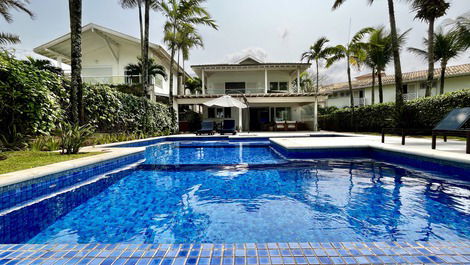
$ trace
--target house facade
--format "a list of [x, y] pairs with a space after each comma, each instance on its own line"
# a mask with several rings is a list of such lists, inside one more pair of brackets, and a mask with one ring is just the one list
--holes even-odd
[[[125, 67], [130, 64], [136, 64], [141, 53], [140, 46], [140, 40], [131, 36], [116, 31], [94, 24], [88, 24], [82, 28], [82, 78], [83, 82], [109, 84], [117, 85], [124, 84], [133, 84], [140, 83], [140, 76], [136, 76], [126, 72]], [[57, 38], [34, 49], [36, 53], [57, 61], [60, 68], [62, 64], [70, 64], [71, 57], [70, 40], [70, 33]], [[162, 65], [169, 76], [171, 58], [167, 51], [158, 44], [150, 43], [149, 48], [149, 57], [154, 59], [156, 63]], [[169, 91], [169, 77], [165, 80], [161, 75], [151, 79], [151, 88], [148, 95], [152, 99], [159, 97], [168, 97]], [[188, 74], [175, 62], [174, 65], [174, 92], [176, 95], [179, 80], [177, 74], [178, 70], [186, 75]]]
[[[185, 95], [180, 94], [176, 96], [175, 103], [179, 107], [186, 105], [202, 105], [208, 101], [223, 95], [230, 95], [248, 105], [247, 109], [209, 107], [202, 107], [203, 119], [218, 122], [228, 119], [234, 119], [239, 131], [265, 131], [274, 130], [273, 125], [276, 121], [296, 121], [299, 125], [299, 129], [313, 129], [313, 103], [315, 99], [315, 93], [304, 93], [293, 84], [295, 79], [299, 85], [300, 74], [309, 68], [311, 64], [303, 63], [264, 63], [253, 57], [246, 57], [233, 64], [215, 64], [193, 65], [192, 68], [196, 74], [202, 81], [202, 93], [195, 95]], [[323, 94], [318, 98], [323, 102], [326, 98]]]
[[[451, 66], [447, 67], [445, 81], [444, 92], [450, 92], [470, 88], [470, 64], [462, 64], [464, 65]], [[403, 73], [403, 91], [405, 100], [411, 100], [425, 96], [425, 92], [427, 76], [427, 70]], [[322, 87], [320, 90], [329, 94], [326, 105], [341, 108], [350, 106], [350, 100], [349, 87], [347, 82], [328, 85]], [[354, 104], [357, 106], [372, 105], [372, 79], [370, 75], [356, 77], [352, 83], [353, 87]], [[383, 102], [395, 102], [395, 80], [394, 75], [388, 75], [382, 74], [383, 88]], [[440, 68], [435, 70], [434, 76], [435, 80], [432, 91], [432, 95], [438, 95], [440, 90]], [[375, 98], [374, 103], [379, 103], [379, 96], [378, 81], [376, 77], [375, 92]]]

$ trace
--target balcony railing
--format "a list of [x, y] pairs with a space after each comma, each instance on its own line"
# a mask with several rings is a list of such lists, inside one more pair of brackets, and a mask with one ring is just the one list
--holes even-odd
[[407, 94], [403, 94], [403, 98], [406, 102], [407, 101], [413, 100], [418, 98], [418, 94], [416, 93], [405, 93]]
[[[82, 81], [86, 83], [97, 84], [111, 84], [115, 85], [126, 84], [130, 85], [135, 84], [140, 84], [141, 82], [141, 76], [139, 75], [117, 75], [113, 76], [82, 76]], [[150, 80], [150, 85], [154, 85], [161, 88], [163, 87], [162, 80], [163, 79], [159, 78], [152, 77]]]
[[[265, 88], [255, 88], [235, 89], [215, 88], [210, 88], [206, 90], [206, 94], [261, 94], [265, 93]], [[272, 91], [268, 91], [268, 93], [273, 93]], [[283, 91], [282, 92], [286, 93], [289, 91]], [[279, 92], [275, 92], [277, 93], [281, 93], [281, 91]]]
[[366, 105], [367, 101], [366, 98], [354, 98], [354, 105], [357, 106], [362, 106]]

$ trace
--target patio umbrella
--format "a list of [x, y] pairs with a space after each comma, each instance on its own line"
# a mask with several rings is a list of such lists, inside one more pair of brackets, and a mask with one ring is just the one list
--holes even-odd
[[245, 104], [238, 100], [228, 95], [224, 95], [224, 96], [209, 101], [204, 103], [204, 105], [211, 107], [213, 106], [226, 107], [232, 107], [241, 108], [239, 109], [247, 108], [246, 104]]
[[247, 105], [236, 99], [228, 95], [224, 95], [224, 96], [214, 99], [204, 103], [204, 105], [211, 107], [213, 106], [226, 107], [235, 107], [240, 109], [239, 112], [239, 128], [241, 132], [242, 130], [242, 111], [241, 109], [247, 108]]

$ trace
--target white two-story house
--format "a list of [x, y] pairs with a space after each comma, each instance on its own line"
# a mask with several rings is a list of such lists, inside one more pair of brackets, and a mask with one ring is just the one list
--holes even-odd
[[[94, 24], [88, 24], [82, 28], [82, 76], [83, 82], [92, 83], [114, 84], [115, 85], [140, 83], [140, 76], [133, 76], [125, 72], [125, 67], [129, 64], [136, 64], [141, 54], [140, 45], [140, 39]], [[36, 53], [57, 61], [59, 66], [63, 64], [70, 64], [71, 56], [71, 49], [70, 34], [66, 34], [33, 49]], [[149, 56], [154, 59], [156, 63], [164, 66], [168, 76], [171, 58], [167, 51], [158, 44], [150, 43], [149, 48]], [[169, 76], [166, 80], [160, 76], [151, 79], [151, 91], [149, 91], [149, 98], [154, 99], [161, 97], [168, 97], [169, 91]], [[179, 80], [177, 77], [177, 72], [183, 73], [188, 76], [176, 62], [174, 64], [174, 83], [173, 88], [176, 95]]]
[[[315, 99], [315, 93], [304, 93], [293, 84], [293, 80], [300, 80], [300, 74], [309, 68], [311, 64], [303, 63], [264, 63], [250, 55], [232, 64], [215, 64], [193, 65], [192, 69], [202, 81], [202, 93], [195, 95], [177, 95], [175, 101], [177, 105], [196, 105], [203, 106], [203, 103], [223, 95], [229, 95], [247, 104], [249, 108], [243, 109], [233, 108], [203, 107], [203, 119], [219, 122], [225, 119], [235, 120], [238, 128], [244, 131], [262, 131], [273, 130], [273, 124], [277, 121], [297, 121], [300, 129], [313, 129], [313, 119], [312, 106]], [[321, 96], [319, 100], [324, 101], [325, 97]]]

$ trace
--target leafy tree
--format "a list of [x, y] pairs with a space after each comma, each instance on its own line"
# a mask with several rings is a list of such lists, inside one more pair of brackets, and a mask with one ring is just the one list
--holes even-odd
[[81, 24], [82, 18], [82, 0], [69, 0], [69, 14], [70, 18], [71, 40], [71, 94], [70, 98], [72, 122], [76, 124], [84, 122], [83, 95], [83, 86], [81, 77], [82, 63], [81, 58], [82, 54], [81, 45], [81, 38], [82, 28]]
[[164, 26], [164, 40], [170, 50], [171, 55], [170, 70], [170, 75], [169, 79], [170, 83], [169, 100], [169, 106], [174, 114], [173, 103], [173, 76], [175, 57], [176, 52], [178, 48], [178, 33], [183, 30], [194, 29], [198, 25], [206, 25], [218, 30], [217, 25], [205, 8], [200, 5], [204, 2], [204, 0], [166, 0], [161, 3], [161, 8], [163, 13], [167, 19]]
[[432, 40], [434, 37], [434, 24], [436, 19], [445, 15], [447, 10], [450, 6], [450, 4], [443, 0], [410, 0], [412, 8], [416, 13], [415, 17], [428, 22], [428, 37], [427, 48], [427, 52], [430, 56], [427, 56], [428, 62], [428, 70], [425, 97], [431, 96], [431, 93], [434, 76], [434, 41]]
[[[395, 13], [394, 0], [387, 0], [388, 6], [388, 11], [390, 24], [392, 44], [392, 52], [394, 60], [395, 80], [396, 91], [395, 92], [395, 106], [398, 119], [401, 120], [403, 113], [403, 83], [401, 66], [400, 53], [400, 48], [398, 35], [396, 23]], [[333, 7], [333, 9], [336, 9], [346, 2], [346, 0], [335, 0]], [[369, 4], [373, 4], [374, 0], [368, 0]]]
[[330, 53], [332, 54], [327, 60], [327, 67], [331, 66], [334, 62], [345, 59], [347, 66], [347, 72], [349, 89], [350, 97], [350, 105], [352, 113], [351, 118], [351, 123], [354, 124], [354, 99], [352, 87], [351, 74], [351, 64], [359, 68], [363, 64], [367, 57], [366, 49], [368, 45], [361, 40], [375, 29], [368, 27], [362, 29], [355, 34], [349, 42], [345, 45], [339, 45], [332, 47]]
[[44, 70], [49, 71], [58, 75], [63, 75], [64, 73], [62, 69], [53, 65], [51, 61], [44, 59], [36, 59], [30, 56], [28, 56], [26, 60], [24, 60], [22, 61], [26, 64], [28, 64], [40, 70]]
[[193, 94], [195, 94], [197, 92], [202, 92], [202, 81], [200, 78], [196, 77], [192, 78], [189, 78], [185, 83], [185, 89], [187, 89]]
[[[443, 29], [439, 29], [434, 35], [433, 42], [434, 50], [433, 61], [436, 62], [440, 61], [441, 65], [440, 82], [440, 94], [444, 94], [445, 78], [445, 74], [447, 65], [450, 60], [456, 58], [462, 54], [466, 49], [467, 51], [467, 46], [460, 40], [458, 32], [454, 31], [444, 32]], [[429, 52], [418, 48], [408, 48], [408, 50], [418, 55], [422, 56], [426, 59], [429, 59]], [[429, 41], [426, 37], [423, 41], [425, 45], [429, 47], [428, 43]]]
[[[4, 18], [6, 22], [11, 23], [13, 22], [13, 18], [11, 14], [11, 10], [20, 11], [25, 13], [31, 17], [33, 17], [33, 13], [27, 8], [28, 0], [0, 0], [0, 15]], [[11, 44], [16, 44], [20, 42], [19, 36], [11, 33], [0, 32], [0, 45]]]
[[[315, 93], [319, 93], [319, 63], [328, 59], [331, 54], [337, 50], [332, 48], [325, 45], [330, 41], [325, 37], [321, 37], [311, 46], [309, 51], [303, 53], [301, 57], [301, 61], [307, 60], [308, 63], [315, 60], [316, 68], [316, 80]], [[318, 97], [319, 96], [315, 95], [314, 112], [314, 131], [318, 131]]]
[[[158, 75], [162, 76], [166, 81], [167, 78], [167, 74], [165, 68], [161, 65], [156, 63], [156, 62], [153, 58], [149, 58], [148, 75], [148, 81], [150, 84], [151, 77], [155, 77]], [[142, 73], [143, 66], [142, 68], [143, 61], [141, 57], [138, 58], [138, 63], [136, 64], [128, 64], [125, 68], [126, 74], [134, 76], [143, 76]]]

